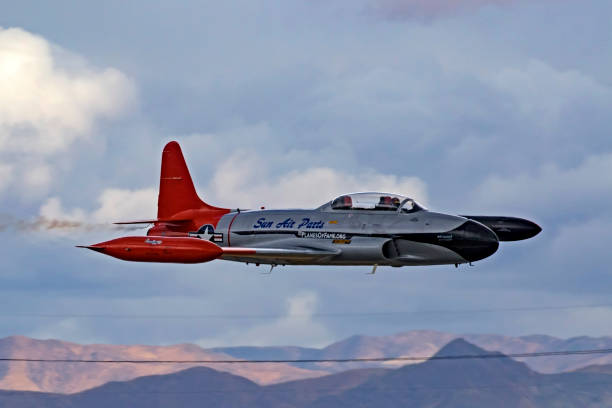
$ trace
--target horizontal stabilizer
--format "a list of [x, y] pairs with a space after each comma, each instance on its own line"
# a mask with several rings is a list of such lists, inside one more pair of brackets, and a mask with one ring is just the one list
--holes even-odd
[[131, 221], [119, 222], [115, 222], [112, 224], [119, 225], [124, 225], [143, 224], [150, 224], [158, 222], [158, 220], [140, 220], [138, 221]]
[[123, 225], [144, 224], [165, 223], [182, 223], [189, 222], [192, 220], [190, 219], [158, 219], [154, 220], [144, 220], [132, 221], [116, 222], [112, 224], [119, 225]]

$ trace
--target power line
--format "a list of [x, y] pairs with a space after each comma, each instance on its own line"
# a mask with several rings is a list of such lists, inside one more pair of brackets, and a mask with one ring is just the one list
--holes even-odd
[[451, 355], [437, 355], [425, 357], [418, 357], [416, 356], [408, 357], [399, 356], [393, 357], [351, 358], [311, 359], [281, 359], [275, 360], [269, 359], [247, 360], [223, 359], [209, 360], [106, 360], [82, 359], [56, 359], [34, 358], [0, 358], [0, 362], [33, 362], [56, 363], [86, 363], [109, 364], [251, 364], [274, 363], [336, 363], [369, 362], [410, 361], [460, 360], [475, 359], [496, 359], [519, 358], [550, 357], [578, 355], [612, 354], [612, 348], [607, 349], [596, 349], [541, 352], [503, 354], [499, 353], [481, 354]]
[[401, 311], [379, 311], [357, 312], [330, 312], [307, 314], [292, 314], [288, 315], [276, 314], [115, 314], [111, 313], [93, 314], [58, 313], [0, 313], [0, 317], [13, 318], [72, 318], [85, 319], [89, 318], [110, 319], [174, 319], [178, 320], [201, 319], [261, 319], [327, 317], [363, 317], [422, 314], [459, 314], [482, 313], [513, 312], [522, 312], [556, 310], [570, 310], [600, 308], [611, 308], [612, 304], [592, 304], [588, 305], [573, 305], [520, 307], [477, 309], [440, 309]]

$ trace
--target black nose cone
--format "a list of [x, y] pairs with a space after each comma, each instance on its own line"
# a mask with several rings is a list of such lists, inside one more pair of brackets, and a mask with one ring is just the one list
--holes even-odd
[[520, 226], [522, 226], [521, 236], [520, 236], [515, 240], [520, 240], [532, 238], [538, 234], [543, 230], [540, 226], [533, 222], [528, 220], [524, 220], [524, 223]]
[[449, 248], [456, 252], [469, 262], [477, 261], [485, 258], [495, 253], [499, 246], [499, 241], [497, 235], [490, 229], [484, 225], [474, 221], [469, 220], [451, 232], [452, 236], [452, 243]]
[[516, 241], [528, 239], [534, 237], [542, 231], [541, 227], [532, 221], [516, 217], [496, 216], [462, 216], [464, 217], [479, 222], [494, 231], [500, 241]]

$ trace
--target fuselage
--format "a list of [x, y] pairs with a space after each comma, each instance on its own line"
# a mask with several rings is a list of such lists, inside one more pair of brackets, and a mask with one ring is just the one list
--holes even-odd
[[423, 209], [412, 212], [332, 209], [329, 204], [316, 209], [237, 211], [226, 214], [219, 221], [215, 229], [217, 243], [223, 247], [303, 248], [327, 251], [331, 254], [320, 261], [288, 259], [283, 262], [276, 255], [267, 259], [260, 257], [250, 259], [246, 256], [222, 255], [222, 259], [243, 262], [271, 264], [386, 265], [394, 266], [458, 264], [476, 261], [492, 255], [499, 246], [496, 234], [484, 225], [463, 217], [432, 212]]

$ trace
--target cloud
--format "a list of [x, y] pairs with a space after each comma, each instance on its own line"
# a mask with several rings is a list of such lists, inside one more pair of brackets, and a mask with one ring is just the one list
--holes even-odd
[[290, 345], [297, 344], [312, 347], [322, 347], [328, 345], [334, 338], [325, 326], [313, 320], [313, 316], [317, 309], [318, 299], [317, 294], [311, 291], [302, 291], [286, 299], [286, 315], [275, 321], [247, 328], [243, 328], [235, 332], [225, 333], [218, 337], [201, 339], [196, 343], [203, 347], [248, 345], [253, 346], [276, 345]]
[[612, 98], [612, 93], [609, 88], [603, 85], [581, 72], [574, 70], [558, 70], [540, 60], [530, 60], [521, 67], [507, 67], [495, 72], [488, 78], [488, 82], [496, 89], [503, 92], [514, 100], [519, 111], [525, 118], [532, 117], [542, 124], [556, 123], [561, 119], [561, 115], [568, 113], [570, 108], [586, 104], [609, 105]]
[[42, 37], [18, 28], [0, 29], [0, 97], [0, 156], [5, 163], [10, 163], [16, 171], [13, 177], [25, 183], [16, 183], [19, 187], [31, 192], [44, 187], [52, 182], [54, 168], [50, 163], [55, 155], [65, 151], [78, 140], [84, 140], [89, 137], [94, 126], [99, 120], [117, 118], [135, 103], [135, 87], [126, 76], [114, 68], [99, 69], [91, 67], [79, 57], [52, 44]]
[[126, 189], [109, 189], [103, 190], [97, 200], [98, 206], [94, 211], [87, 211], [81, 208], [65, 209], [59, 197], [52, 197], [46, 200], [40, 208], [38, 217], [30, 220], [19, 220], [7, 219], [0, 223], [1, 228], [13, 227], [20, 231], [47, 231], [57, 233], [71, 233], [77, 231], [87, 231], [106, 228], [121, 230], [141, 229], [141, 227], [123, 227], [111, 225], [113, 222], [155, 219], [157, 211], [157, 189], [149, 188], [132, 190]]
[[293, 170], [286, 174], [276, 175], [268, 168], [265, 158], [246, 152], [237, 152], [221, 164], [213, 177], [209, 189], [215, 199], [221, 204], [235, 207], [237, 205], [253, 208], [264, 206], [274, 208], [291, 207], [295, 208], [316, 207], [343, 193], [361, 191], [385, 191], [407, 195], [423, 202], [427, 201], [426, 184], [417, 177], [401, 176], [379, 173], [365, 166], [361, 171], [340, 170], [330, 167], [313, 167], [300, 170]]
[[488, 5], [501, 5], [513, 3], [520, 0], [375, 0], [370, 4], [370, 8], [378, 14], [391, 19], [429, 18], [453, 14], [466, 10], [471, 10]]
[[27, 191], [46, 192], [52, 179], [52, 168], [48, 165], [44, 163], [40, 163], [35, 165], [26, 166], [22, 170], [21, 178], [23, 185]]
[[87, 219], [87, 215], [84, 210], [77, 208], [70, 210], [65, 210], [62, 205], [61, 200], [57, 197], [51, 197], [41, 206], [39, 214], [42, 218], [49, 219], [62, 220], [78, 222], [85, 222]]
[[473, 201], [476, 205], [493, 208], [535, 212], [543, 216], [553, 213], [557, 219], [561, 216], [582, 217], [590, 217], [609, 211], [608, 204], [612, 198], [612, 153], [591, 155], [576, 167], [562, 168], [557, 164], [549, 163], [542, 165], [536, 171], [527, 171], [508, 176], [491, 175], [476, 190]]
[[8, 164], [2, 163], [0, 165], [0, 192], [7, 187], [12, 177], [13, 170], [13, 166]]
[[98, 200], [100, 207], [93, 212], [92, 218], [99, 222], [105, 222], [127, 220], [155, 219], [157, 212], [157, 190], [152, 188], [146, 188], [137, 190], [113, 189], [105, 189], [100, 196]]
[[[547, 265], [555, 267], [545, 272], [551, 275], [560, 290], [568, 290], [572, 293], [591, 292], [601, 292], [605, 295], [605, 290], [612, 282], [612, 274], [608, 268], [610, 232], [612, 225], [612, 217], [608, 214], [602, 215], [592, 214], [593, 218], [582, 222], [571, 221], [559, 227], [555, 234], [551, 238], [549, 244], [543, 256], [547, 261]], [[584, 272], [588, 270], [589, 278], [585, 280]]]
[[[64, 149], [76, 139], [85, 137], [95, 121], [100, 118], [111, 118], [120, 115], [132, 100], [134, 88], [127, 78], [116, 69], [95, 70], [75, 61], [78, 57], [61, 50], [54, 52], [54, 47], [45, 39], [18, 28], [0, 29], [0, 53], [3, 63], [0, 69], [0, 84], [3, 89], [0, 106], [0, 150], [4, 152], [34, 152], [42, 154], [51, 154]], [[63, 60], [56, 58], [60, 52]]]
[[39, 215], [45, 218], [50, 219], [73, 221], [88, 221], [96, 223], [150, 219], [155, 219], [157, 211], [157, 190], [152, 188], [131, 190], [127, 189], [105, 189], [98, 198], [98, 208], [88, 213], [82, 209], [78, 208], [67, 210], [63, 208], [60, 199], [56, 197], [49, 198], [41, 207]]

